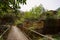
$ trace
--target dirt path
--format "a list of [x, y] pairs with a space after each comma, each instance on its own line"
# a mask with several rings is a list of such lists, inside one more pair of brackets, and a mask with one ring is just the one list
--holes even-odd
[[15, 26], [14, 25], [11, 29], [10, 34], [9, 32], [7, 40], [29, 40], [20, 29]]

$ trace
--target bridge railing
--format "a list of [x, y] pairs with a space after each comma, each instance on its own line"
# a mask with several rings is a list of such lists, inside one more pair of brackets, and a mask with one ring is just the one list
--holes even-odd
[[36, 31], [29, 29], [25, 27], [22, 27], [25, 29], [35, 33], [45, 38], [47, 38], [47, 40], [55, 40], [53, 38], [42, 34]]
[[[55, 40], [53, 38], [42, 34], [36, 31], [29, 29], [25, 27], [22, 27], [25, 29], [35, 33], [46, 38], [50, 40]], [[4, 37], [2, 36], [12, 27], [10, 25], [6, 25], [9, 27], [0, 35], [0, 38]], [[5, 24], [4, 26], [6, 26]]]
[[0, 36], [1, 39], [5, 33], [10, 29], [10, 25], [0, 25], [4, 27], [5, 26], [7, 26], [7, 28]]

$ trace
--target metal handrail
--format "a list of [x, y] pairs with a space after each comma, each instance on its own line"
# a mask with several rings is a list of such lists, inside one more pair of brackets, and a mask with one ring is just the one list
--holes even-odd
[[[29, 29], [25, 27], [22, 27], [33, 32], [39, 35], [49, 39], [51, 40], [55, 40], [53, 38], [42, 34], [36, 31]], [[4, 31], [0, 37], [1, 39], [2, 37], [10, 28], [10, 25], [6, 30], [7, 31]]]
[[[10, 28], [10, 25], [0, 36], [1, 39], [2, 37]], [[4, 26], [6, 26], [5, 24]]]
[[25, 27], [22, 27], [33, 32], [39, 35], [49, 39], [51, 40], [55, 40], [53, 38], [42, 34], [36, 31], [29, 29]]

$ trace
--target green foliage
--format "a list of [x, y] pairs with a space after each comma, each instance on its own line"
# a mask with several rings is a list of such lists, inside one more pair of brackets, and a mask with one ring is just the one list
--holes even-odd
[[60, 35], [56, 34], [57, 35], [53, 35], [54, 40], [60, 40]]
[[25, 18], [34, 20], [39, 19], [41, 14], [43, 13], [43, 9], [44, 9], [40, 4], [40, 6], [33, 8], [28, 12], [25, 12], [24, 16]]
[[[17, 20], [20, 19], [21, 15], [20, 15], [20, 11], [18, 10], [20, 8], [20, 4], [26, 4], [26, 0], [0, 0], [0, 20], [2, 20], [3, 19], [3, 21], [5, 21], [6, 22], [10, 20], [10, 22], [15, 22]], [[6, 18], [4, 19], [4, 18]], [[10, 19], [12, 19], [10, 20]], [[12, 20], [12, 21], [11, 21]]]
[[[26, 4], [26, 0], [0, 0], [0, 9], [4, 10], [8, 10], [6, 9], [10, 7], [12, 8], [16, 8], [14, 9], [19, 8], [19, 3], [22, 4]], [[10, 6], [11, 5], [13, 6]]]
[[14, 24], [16, 25], [24, 22], [24, 18], [20, 18], [20, 20], [16, 20]]
[[[4, 16], [4, 15], [9, 13], [12, 12], [12, 13], [16, 13], [16, 16], [19, 8], [20, 8], [20, 4], [26, 4], [26, 0], [0, 0], [0, 16]], [[9, 11], [10, 11], [10, 12], [9, 12]]]
[[49, 10], [51, 11], [46, 11], [46, 18], [49, 19], [57, 19], [57, 11]]
[[3, 38], [0, 38], [0, 40], [3, 40]]
[[[46, 16], [46, 20], [47, 20], [47, 22], [49, 22], [50, 19], [53, 19], [53, 20], [57, 18], [57, 15], [60, 18], [60, 9], [57, 9], [57, 14], [54, 13], [55, 11], [51, 10], [50, 11], [45, 11], [45, 10], [42, 5], [32, 8], [30, 11], [26, 12], [24, 14], [20, 12], [18, 9], [20, 8], [19, 4], [26, 4], [26, 0], [0, 0], [0, 20], [1, 22], [0, 23], [5, 22], [6, 21], [7, 24], [10, 24], [10, 21], [13, 24], [17, 25], [17, 24], [20, 24], [21, 23], [23, 24], [25, 20], [25, 19], [31, 20], [32, 22], [36, 20], [38, 20], [44, 17], [43, 16]], [[40, 39], [40, 36], [37, 35], [38, 34], [32, 33], [30, 34], [30, 33], [28, 33], [30, 37], [31, 36], [32, 39], [34, 39], [34, 40], [42, 40]], [[33, 29], [34, 30], [34, 29], [37, 29], [37, 26], [36, 25], [33, 25], [33, 23], [32, 23], [32, 26], [28, 28], [32, 30]], [[55, 21], [51, 22], [50, 24], [48, 23], [49, 25], [51, 24], [51, 25], [55, 25]], [[0, 39], [0, 40], [3, 40], [3, 39]], [[43, 14], [44, 12], [45, 14]], [[52, 22], [53, 24], [51, 24]], [[45, 14], [47, 14], [45, 15]], [[52, 27], [50, 26], [52, 28]], [[41, 17], [42, 16], [42, 17]], [[2, 21], [1, 20], [2, 20]], [[54, 22], [54, 23], [53, 22]], [[36, 26], [36, 27], [35, 27]], [[54, 26], [55, 27], [55, 26]], [[31, 35], [32, 35], [32, 36]], [[56, 37], [57, 38], [57, 37]], [[59, 37], [60, 38], [60, 37]], [[43, 40], [43, 39], [42, 39]]]
[[57, 11], [57, 18], [60, 19], [60, 8], [58, 8]]

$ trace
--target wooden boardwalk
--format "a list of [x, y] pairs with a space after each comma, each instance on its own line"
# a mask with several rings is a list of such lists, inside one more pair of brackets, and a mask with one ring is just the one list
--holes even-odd
[[7, 40], [29, 40], [19, 28], [15, 26], [14, 25], [11, 29], [9, 34], [8, 35]]

